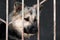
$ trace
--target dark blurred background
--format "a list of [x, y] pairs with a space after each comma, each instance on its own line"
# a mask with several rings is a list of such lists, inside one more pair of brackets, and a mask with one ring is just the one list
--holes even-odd
[[57, 0], [57, 6], [56, 4], [57, 8], [57, 18], [56, 16], [57, 20], [57, 28], [56, 26], [57, 30], [57, 40], [60, 40], [60, 0]]
[[[0, 0], [0, 18], [4, 19], [5, 21], [6, 19], [6, 0]], [[6, 27], [5, 23], [4, 23], [0, 21], [0, 40], [5, 40], [5, 39], [6, 34], [5, 36], [6, 32], [5, 29], [6, 31]]]
[[0, 18], [4, 19], [5, 21], [6, 17], [6, 0], [0, 0]]
[[[40, 16], [40, 40], [53, 40], [53, 0], [47, 0], [43, 5]], [[59, 10], [60, 4], [60, 0], [57, 0], [57, 27], [56, 25], [57, 33], [57, 40], [60, 40], [60, 18], [59, 20], [60, 14], [59, 15], [60, 12], [60, 8]], [[6, 17], [6, 13], [5, 15], [6, 11], [6, 8], [5, 3], [6, 5], [5, 1], [6, 2], [5, 0], [0, 0], [0, 18], [4, 19], [5, 21]], [[5, 25], [6, 24], [2, 23], [0, 25], [0, 40], [3, 40], [5, 37]], [[31, 5], [36, 4], [36, 0], [25, 0], [25, 5], [29, 6], [33, 6]], [[14, 0], [9, 0], [9, 14], [13, 9]], [[15, 1], [20, 1], [21, 3], [21, 0], [17, 0]], [[32, 36], [31, 40], [33, 40], [33, 38]], [[34, 40], [36, 40], [36, 38], [34, 38]]]

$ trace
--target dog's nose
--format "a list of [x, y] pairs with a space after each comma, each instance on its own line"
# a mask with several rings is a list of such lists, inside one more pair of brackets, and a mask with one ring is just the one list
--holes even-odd
[[33, 26], [26, 28], [24, 28], [24, 32], [26, 33], [30, 33], [33, 34], [37, 33], [38, 30], [37, 27]]
[[37, 27], [33, 26], [32, 25], [29, 29], [29, 32], [32, 33], [37, 33]]

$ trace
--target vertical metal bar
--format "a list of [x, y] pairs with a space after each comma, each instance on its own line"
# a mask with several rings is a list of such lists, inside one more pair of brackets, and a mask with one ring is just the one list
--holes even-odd
[[37, 36], [37, 40], [40, 40], [40, 30], [39, 21], [40, 23], [39, 18], [39, 14], [40, 16], [39, 11], [39, 0], [37, 0], [37, 23], [38, 31]]
[[[24, 0], [22, 0], [22, 23], [24, 27]], [[24, 40], [24, 29], [23, 31], [24, 28], [22, 26], [22, 31], [23, 29], [22, 34], [22, 40]]]
[[56, 0], [53, 0], [53, 9], [54, 15], [53, 13], [54, 18], [53, 16], [54, 24], [54, 40], [56, 40]]
[[8, 40], [8, 0], [6, 0], [6, 40]]

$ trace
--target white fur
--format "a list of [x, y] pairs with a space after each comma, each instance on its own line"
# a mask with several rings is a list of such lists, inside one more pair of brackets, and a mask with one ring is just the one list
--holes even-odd
[[[24, 26], [23, 26], [23, 23], [22, 22], [21, 10], [19, 14], [18, 17], [17, 16], [12, 16], [13, 14], [10, 14], [9, 19], [10, 21], [13, 21], [13, 23], [12, 24], [13, 26], [12, 27], [13, 29], [17, 31], [17, 34], [22, 35], [22, 27], [24, 27], [27, 28], [28, 26], [32, 25], [33, 21], [36, 15], [35, 9], [32, 10], [32, 12], [33, 14], [32, 15], [30, 13], [26, 13], [28, 11], [28, 8], [27, 7], [25, 8], [24, 18], [26, 18], [29, 17], [29, 19], [30, 21], [26, 21], [24, 20]], [[27, 33], [24, 33], [24, 37], [29, 37], [35, 34], [27, 34]], [[17, 17], [17, 18], [16, 17]], [[13, 20], [14, 20], [14, 21]]]

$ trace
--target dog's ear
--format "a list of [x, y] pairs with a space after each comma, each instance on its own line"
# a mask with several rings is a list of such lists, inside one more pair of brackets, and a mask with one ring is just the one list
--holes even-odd
[[14, 16], [18, 15], [17, 11], [18, 12], [22, 10], [22, 3], [18, 2], [15, 2], [14, 5], [13, 11], [14, 15], [13, 13]]
[[22, 10], [22, 3], [18, 2], [15, 2], [14, 7], [15, 10], [18, 11]]

